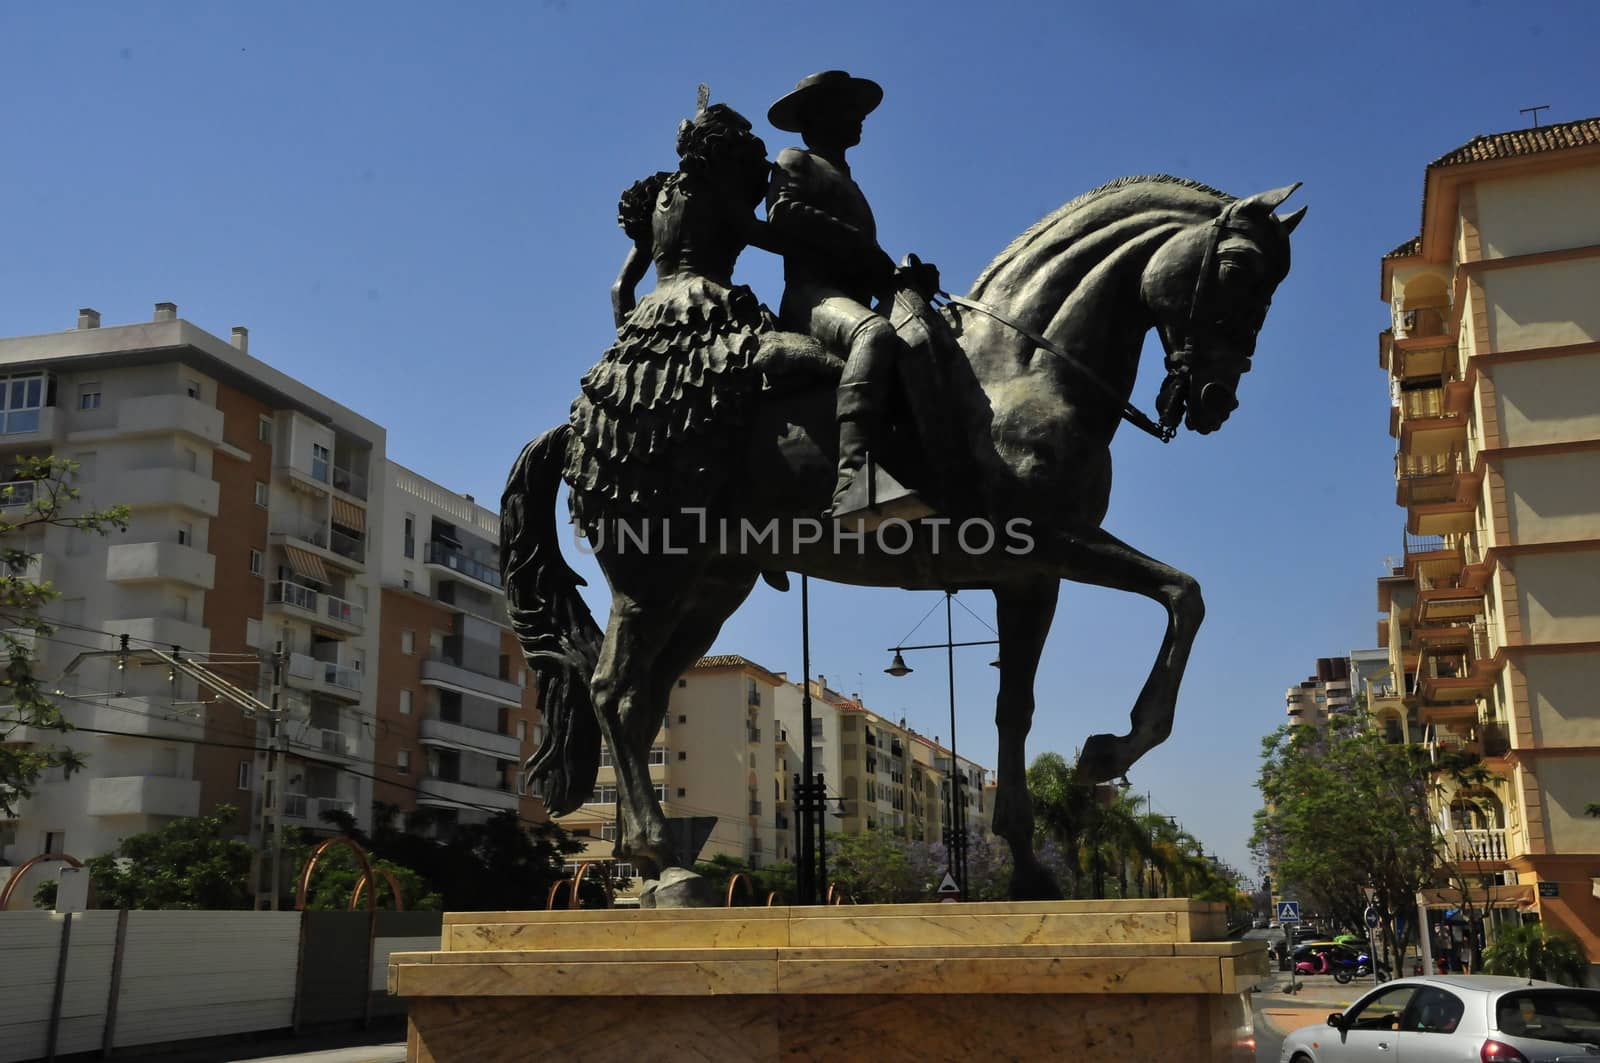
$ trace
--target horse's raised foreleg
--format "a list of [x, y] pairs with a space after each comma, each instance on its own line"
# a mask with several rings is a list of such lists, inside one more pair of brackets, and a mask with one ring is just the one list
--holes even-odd
[[1165, 741], [1171, 733], [1178, 691], [1194, 638], [1205, 613], [1199, 585], [1193, 577], [1146, 555], [1100, 529], [1043, 535], [1036, 539], [1037, 553], [1058, 575], [1069, 580], [1142, 594], [1162, 604], [1168, 613], [1168, 625], [1160, 650], [1132, 711], [1130, 733], [1120, 736], [1099, 733], [1088, 738], [1077, 765], [1086, 783], [1096, 783], [1120, 778], [1146, 752]]
[[992, 831], [1007, 841], [1013, 856], [1013, 872], [1010, 893], [1013, 900], [1058, 899], [1063, 895], [1050, 872], [1037, 862], [1033, 850], [1034, 817], [1026, 779], [1025, 745], [1035, 706], [1034, 686], [1037, 668], [1054, 613], [1059, 591], [1058, 581], [1048, 580], [1033, 584], [995, 589], [1000, 641], [1000, 682], [996, 710], [998, 734], [997, 786], [992, 817]]

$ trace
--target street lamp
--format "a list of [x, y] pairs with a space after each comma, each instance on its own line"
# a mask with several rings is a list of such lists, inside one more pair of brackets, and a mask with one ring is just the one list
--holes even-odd
[[[950, 788], [947, 851], [947, 870], [960, 888], [964, 898], [967, 894], [967, 876], [965, 814], [965, 803], [962, 798], [961, 779], [957, 755], [954, 674], [954, 647], [986, 645], [1000, 646], [999, 639], [954, 642], [952, 610], [954, 591], [945, 590], [947, 639], [944, 643], [896, 646], [887, 648], [895, 655], [885, 673], [900, 678], [914, 671], [905, 662], [902, 652], [945, 648], [947, 655], [947, 673], [950, 720]], [[989, 664], [998, 668], [1001, 662], [998, 657]]]

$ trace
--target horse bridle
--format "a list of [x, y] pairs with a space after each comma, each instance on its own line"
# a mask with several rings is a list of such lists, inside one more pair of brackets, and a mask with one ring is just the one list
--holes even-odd
[[1079, 360], [1038, 333], [1011, 319], [995, 308], [980, 301], [939, 291], [939, 295], [949, 302], [983, 313], [1014, 331], [1073, 368], [1113, 400], [1121, 402], [1120, 417], [1166, 444], [1174, 438], [1185, 413], [1190, 365], [1198, 333], [1197, 320], [1202, 300], [1208, 293], [1210, 276], [1219, 246], [1228, 233], [1247, 231], [1233, 219], [1236, 202], [1231, 204], [1211, 222], [1212, 232], [1207, 242], [1189, 306], [1184, 332], [1177, 350], [1169, 350], [1165, 358], [1167, 374], [1159, 391], [1157, 403], [1158, 420], [1151, 419], [1129, 401], [1124, 401], [1102, 377]]

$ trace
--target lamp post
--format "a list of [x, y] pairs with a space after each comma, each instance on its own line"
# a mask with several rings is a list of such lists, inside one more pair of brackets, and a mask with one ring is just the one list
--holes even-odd
[[[955, 591], [945, 590], [947, 640], [943, 643], [893, 646], [888, 649], [895, 655], [885, 672], [898, 678], [914, 671], [904, 662], [903, 651], [946, 649], [950, 726], [950, 786], [947, 825], [947, 870], [960, 888], [963, 897], [967, 897], [967, 840], [965, 826], [965, 802], [962, 798], [961, 782], [962, 778], [957, 756], [955, 691], [954, 684], [954, 648], [959, 647], [1000, 644], [998, 640], [953, 641], [952, 601]], [[998, 658], [990, 664], [998, 668], [1000, 663]]]

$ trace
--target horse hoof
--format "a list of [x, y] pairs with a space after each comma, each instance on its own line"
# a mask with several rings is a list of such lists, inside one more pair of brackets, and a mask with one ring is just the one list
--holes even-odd
[[1083, 782], [1091, 784], [1103, 783], [1124, 776], [1130, 765], [1123, 756], [1123, 740], [1111, 734], [1095, 734], [1087, 740], [1077, 762], [1077, 772]]

